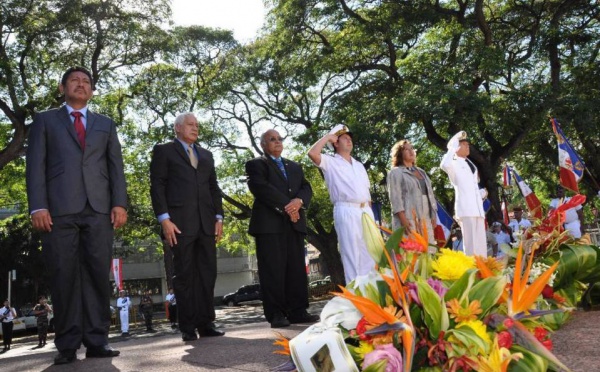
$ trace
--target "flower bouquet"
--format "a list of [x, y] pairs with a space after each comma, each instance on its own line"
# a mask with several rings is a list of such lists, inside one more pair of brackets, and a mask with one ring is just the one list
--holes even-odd
[[423, 235], [413, 231], [406, 237], [401, 229], [393, 232], [385, 243], [373, 220], [364, 213], [363, 226], [369, 252], [377, 264], [369, 275], [358, 277], [326, 304], [321, 314], [321, 322], [310, 327], [292, 340], [280, 339], [275, 343], [283, 347], [278, 353], [291, 355], [290, 361], [275, 370], [324, 371], [527, 371], [570, 371], [551, 353], [552, 343], [549, 331], [555, 328], [545, 322], [554, 315], [570, 311], [559, 295], [544, 299], [543, 292], [549, 295], [548, 284], [552, 278], [558, 284], [562, 278], [554, 273], [561, 262], [557, 259], [545, 265], [534, 264], [535, 248], [525, 255], [522, 245], [516, 250], [514, 267], [508, 276], [503, 263], [492, 258], [470, 257], [460, 252], [444, 249], [434, 255], [429, 254], [426, 227], [422, 227]]

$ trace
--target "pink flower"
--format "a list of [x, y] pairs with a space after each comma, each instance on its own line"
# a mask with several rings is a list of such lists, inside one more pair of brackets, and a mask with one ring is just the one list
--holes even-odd
[[513, 340], [512, 336], [509, 332], [505, 331], [502, 331], [498, 333], [498, 343], [499, 347], [503, 347], [508, 349], [512, 346], [513, 342]]
[[431, 278], [430, 277], [427, 281], [427, 282], [430, 286], [440, 297], [443, 301], [445, 295], [448, 290], [443, 284], [442, 281]]
[[512, 318], [508, 318], [503, 321], [503, 325], [508, 329], [512, 328], [514, 325], [514, 320], [510, 319]]
[[419, 298], [417, 290], [417, 285], [413, 282], [408, 282], [407, 285], [408, 283], [409, 294], [411, 298], [417, 305], [422, 306], [422, 304]]
[[373, 364], [381, 360], [386, 360], [387, 362], [385, 372], [393, 372], [402, 371], [403, 365], [402, 356], [400, 352], [391, 344], [385, 344], [376, 346], [375, 350], [365, 355], [362, 367], [364, 369]]

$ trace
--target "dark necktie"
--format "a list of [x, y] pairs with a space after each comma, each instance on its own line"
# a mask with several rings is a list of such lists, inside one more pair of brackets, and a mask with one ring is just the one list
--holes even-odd
[[85, 128], [83, 124], [82, 118], [83, 114], [82, 113], [77, 111], [74, 111], [70, 113], [74, 118], [74, 124], [78, 139], [83, 150], [84, 148], [85, 150]]
[[475, 173], [476, 168], [475, 166], [470, 160], [466, 159], [465, 159], [470, 168], [473, 174], [474, 173]]
[[287, 179], [287, 175], [281, 158], [277, 158], [275, 159], [274, 159], [278, 167], [286, 179]]

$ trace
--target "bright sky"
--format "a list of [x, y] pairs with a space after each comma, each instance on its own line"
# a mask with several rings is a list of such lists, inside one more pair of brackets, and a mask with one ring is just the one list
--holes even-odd
[[264, 6], [262, 0], [172, 0], [172, 9], [174, 22], [178, 25], [184, 26], [195, 25], [200, 25], [209, 27], [233, 30], [235, 39], [243, 43], [250, 41], [256, 37], [258, 31], [263, 24], [264, 20]]

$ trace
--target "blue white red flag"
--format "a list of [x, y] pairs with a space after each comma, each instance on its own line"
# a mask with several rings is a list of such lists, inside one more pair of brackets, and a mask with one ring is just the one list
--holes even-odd
[[116, 258], [112, 260], [112, 268], [115, 285], [119, 290], [123, 290], [123, 284], [122, 265], [122, 261], [120, 258]]
[[509, 217], [506, 199], [504, 198], [502, 198], [501, 208], [503, 217], [503, 221], [505, 225], [508, 225], [509, 223]]
[[523, 180], [514, 168], [511, 168], [514, 178], [522, 195], [525, 199], [530, 215], [538, 219], [542, 219], [543, 215], [540, 201], [532, 190]]
[[577, 154], [565, 136], [561, 129], [557, 120], [552, 117], [551, 121], [554, 133], [557, 139], [560, 171], [560, 184], [565, 188], [573, 191], [579, 194], [578, 183], [582, 179], [585, 168], [585, 164]]
[[507, 164], [506, 163], [503, 169], [503, 187], [505, 188], [510, 187], [512, 186], [512, 182], [511, 167]]
[[438, 200], [437, 205], [437, 225], [434, 229], [434, 237], [437, 243], [438, 247], [442, 247], [446, 245], [447, 242], [450, 237], [451, 230], [453, 223], [453, 219], [450, 215], [443, 207]]

